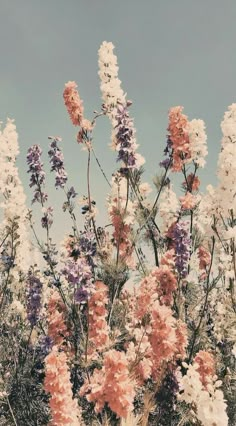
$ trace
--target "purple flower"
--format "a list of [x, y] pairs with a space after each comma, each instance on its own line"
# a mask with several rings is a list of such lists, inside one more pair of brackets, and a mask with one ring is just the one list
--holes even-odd
[[170, 138], [168, 136], [166, 147], [164, 150], [164, 155], [168, 158], [166, 158], [162, 161], [159, 163], [161, 167], [165, 167], [163, 168], [168, 169], [170, 165], [171, 167], [172, 161], [172, 150], [173, 152], [172, 146], [172, 142]]
[[174, 226], [174, 227], [171, 233], [171, 237], [173, 241], [173, 245], [175, 250], [175, 261], [176, 267], [181, 278], [185, 278], [187, 276], [188, 272], [188, 264], [190, 256], [190, 237], [189, 232], [186, 228], [186, 223], [184, 222], [177, 222]]
[[116, 143], [118, 154], [117, 161], [123, 161], [128, 168], [133, 168], [137, 167], [137, 161], [135, 153], [137, 146], [135, 140], [135, 131], [133, 121], [129, 116], [128, 107], [132, 103], [128, 102], [124, 105], [118, 102], [116, 118], [117, 124], [115, 127], [117, 129], [116, 138]]
[[43, 228], [50, 228], [53, 222], [53, 208], [51, 207], [46, 208], [48, 209], [44, 209], [44, 213], [41, 219], [41, 224]]
[[37, 322], [39, 319], [41, 307], [41, 303], [42, 283], [38, 277], [31, 271], [28, 272], [27, 283], [28, 287], [27, 302], [27, 317], [32, 326], [35, 326]]
[[41, 203], [42, 205], [47, 199], [47, 194], [42, 192], [41, 188], [45, 183], [45, 173], [43, 169], [43, 164], [41, 161], [41, 157], [42, 151], [39, 145], [33, 145], [28, 149], [27, 158], [27, 163], [29, 167], [28, 171], [27, 172], [31, 174], [30, 181], [30, 187], [36, 186], [35, 191], [32, 203], [36, 202], [36, 201]]
[[61, 187], [62, 189], [65, 185], [67, 181], [67, 174], [64, 167], [64, 157], [62, 152], [58, 146], [58, 142], [60, 141], [60, 138], [56, 138], [50, 137], [48, 138], [53, 140], [50, 144], [50, 149], [48, 153], [50, 159], [51, 167], [51, 171], [55, 171], [56, 173], [56, 177], [55, 186], [56, 188]]

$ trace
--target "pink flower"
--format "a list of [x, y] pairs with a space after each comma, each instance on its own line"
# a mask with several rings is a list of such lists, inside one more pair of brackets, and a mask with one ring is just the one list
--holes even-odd
[[67, 355], [63, 352], [59, 352], [57, 346], [53, 346], [52, 350], [49, 355], [46, 356], [45, 361], [45, 374], [44, 387], [45, 391], [51, 394], [50, 402], [49, 403], [51, 411], [52, 419], [49, 426], [62, 426], [66, 425], [71, 426], [79, 426], [82, 424], [81, 419], [81, 414], [76, 400], [73, 399], [69, 370], [67, 364]]
[[173, 153], [173, 160], [172, 171], [180, 171], [183, 165], [185, 160], [189, 159], [191, 157], [190, 152], [189, 144], [188, 125], [188, 120], [186, 115], [182, 114], [183, 107], [179, 106], [170, 109], [169, 114], [169, 123], [168, 128], [170, 139], [172, 143]]
[[188, 189], [192, 191], [196, 191], [198, 190], [200, 185], [200, 181], [199, 178], [192, 173], [190, 173], [187, 177], [187, 182], [185, 181], [183, 182], [183, 186], [187, 189]]
[[96, 281], [95, 285], [95, 289], [92, 294], [89, 300], [88, 305], [89, 310], [88, 312], [89, 334], [89, 340], [88, 355], [92, 358], [97, 358], [97, 352], [101, 352], [108, 345], [109, 341], [109, 328], [106, 319], [107, 315], [107, 311], [106, 306], [108, 303], [108, 287], [101, 281]]
[[206, 387], [207, 385], [211, 380], [215, 374], [215, 362], [214, 358], [212, 354], [206, 351], [200, 350], [197, 354], [194, 359], [194, 363], [198, 365], [198, 366], [197, 370], [200, 376], [203, 386]]
[[80, 395], [83, 395], [87, 393], [87, 400], [91, 402], [95, 402], [95, 411], [99, 413], [107, 402], [112, 411], [120, 417], [126, 418], [133, 409], [133, 402], [135, 395], [135, 384], [129, 376], [128, 363], [125, 353], [114, 350], [109, 350], [104, 357], [104, 364], [101, 370], [95, 369], [92, 376], [90, 377], [90, 381], [87, 380], [80, 390]]
[[52, 340], [54, 345], [61, 347], [66, 343], [65, 341], [69, 334], [65, 321], [65, 306], [58, 292], [54, 291], [51, 296], [48, 303], [48, 308], [47, 312], [48, 316], [48, 335]]
[[63, 93], [64, 101], [72, 122], [75, 126], [80, 126], [83, 119], [83, 115], [84, 111], [83, 104], [82, 100], [80, 99], [78, 91], [76, 90], [77, 86], [77, 84], [73, 81], [69, 81], [69, 82], [65, 84], [65, 88]]
[[211, 256], [209, 251], [202, 246], [200, 246], [198, 250], [199, 266], [200, 269], [206, 269], [209, 265], [211, 261]]
[[184, 195], [186, 196], [180, 197], [180, 200], [182, 209], [186, 210], [187, 209], [193, 209], [196, 205], [196, 203], [197, 201], [195, 196], [189, 192], [188, 192]]

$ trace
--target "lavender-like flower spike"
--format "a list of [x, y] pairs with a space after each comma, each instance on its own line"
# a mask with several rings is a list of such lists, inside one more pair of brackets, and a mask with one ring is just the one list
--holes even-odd
[[119, 101], [117, 104], [117, 112], [115, 118], [116, 122], [115, 131], [116, 131], [114, 141], [115, 148], [118, 152], [118, 156], [117, 161], [123, 161], [126, 167], [129, 169], [139, 168], [140, 166], [144, 164], [145, 160], [141, 155], [136, 152], [138, 146], [136, 142], [135, 134], [135, 130], [134, 126], [133, 119], [130, 118], [128, 108], [132, 103], [128, 101], [122, 105]]
[[29, 168], [27, 172], [31, 174], [30, 181], [30, 187], [36, 186], [35, 190], [34, 195], [32, 202], [32, 203], [36, 202], [36, 201], [41, 203], [42, 205], [46, 201], [48, 197], [47, 194], [42, 192], [41, 188], [45, 183], [45, 173], [43, 169], [43, 164], [41, 161], [41, 157], [42, 151], [39, 145], [33, 145], [28, 149], [27, 158], [27, 163], [29, 166]]
[[37, 321], [39, 320], [41, 307], [41, 297], [42, 289], [43, 285], [39, 278], [31, 271], [28, 272], [27, 283], [28, 287], [27, 304], [27, 317], [32, 326], [32, 327], [36, 325]]
[[61, 139], [57, 137], [49, 137], [49, 139], [53, 139], [49, 146], [50, 146], [50, 151], [49, 149], [48, 154], [50, 159], [51, 167], [51, 171], [55, 171], [56, 173], [56, 179], [55, 186], [56, 188], [61, 187], [62, 189], [65, 185], [67, 181], [67, 174], [64, 167], [64, 157], [62, 152], [58, 146], [58, 142], [62, 140]]
[[172, 230], [171, 235], [172, 240], [173, 240], [175, 252], [175, 262], [177, 270], [181, 278], [185, 278], [187, 276], [188, 272], [188, 264], [190, 256], [190, 238], [189, 233], [186, 229], [185, 224], [184, 222], [177, 222]]
[[53, 222], [53, 207], [48, 207], [46, 210], [44, 207], [43, 211], [43, 215], [41, 219], [41, 224], [43, 228], [50, 228]]

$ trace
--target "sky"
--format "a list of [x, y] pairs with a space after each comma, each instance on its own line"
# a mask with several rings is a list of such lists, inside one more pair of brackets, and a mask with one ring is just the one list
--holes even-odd
[[[81, 197], [85, 192], [86, 154], [76, 142], [76, 129], [70, 121], [62, 97], [64, 85], [68, 80], [76, 81], [84, 104], [87, 118], [92, 118], [94, 110], [99, 110], [101, 104], [97, 60], [97, 52], [102, 41], [111, 41], [115, 46], [115, 53], [118, 57], [119, 73], [123, 88], [133, 102], [131, 113], [135, 120], [140, 153], [146, 158], [145, 179], [151, 183], [153, 175], [159, 172], [159, 164], [166, 141], [169, 107], [183, 105], [184, 112], [190, 119], [199, 118], [205, 121], [207, 132], [209, 153], [206, 167], [200, 174], [204, 188], [208, 183], [216, 184], [217, 157], [220, 150], [221, 133], [220, 124], [227, 106], [236, 101], [236, 55], [235, 51], [236, 29], [236, 0], [66, 0], [0, 0], [0, 120], [5, 122], [7, 117], [14, 118], [19, 135], [20, 153], [18, 160], [19, 172], [27, 194], [29, 208], [32, 195], [28, 187], [27, 167], [25, 159], [29, 146], [39, 142], [44, 152], [45, 169], [49, 171], [47, 156], [49, 135], [61, 135], [66, 167], [69, 177], [69, 185], [74, 185]], [[104, 117], [97, 122], [94, 137], [94, 149], [109, 179], [116, 168], [115, 154], [109, 149], [110, 137], [109, 121]], [[93, 161], [91, 176], [92, 194], [97, 202], [102, 222], [105, 207], [104, 198], [110, 189]], [[47, 179], [50, 205], [62, 204], [63, 196], [53, 188], [53, 178], [48, 172]], [[65, 222], [62, 210], [58, 207], [58, 224], [54, 231], [59, 238]]]

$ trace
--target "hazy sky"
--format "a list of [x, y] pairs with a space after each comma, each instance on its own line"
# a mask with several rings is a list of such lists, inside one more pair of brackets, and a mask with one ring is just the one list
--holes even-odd
[[[171, 106], [182, 105], [189, 119], [200, 118], [204, 120], [207, 128], [209, 152], [206, 169], [200, 174], [204, 184], [216, 182], [215, 174], [221, 136], [220, 123], [227, 106], [236, 101], [236, 4], [235, 0], [45, 0], [0, 0], [0, 47], [1, 55], [0, 78], [0, 120], [5, 121], [7, 116], [15, 119], [19, 135], [21, 152], [19, 160], [20, 175], [24, 183], [28, 182], [25, 164], [26, 151], [31, 144], [40, 143], [45, 153], [45, 164], [49, 135], [60, 135], [63, 139], [64, 154], [70, 181], [82, 196], [84, 189], [84, 179], [86, 155], [75, 142], [76, 129], [72, 126], [64, 106], [62, 95], [64, 85], [69, 79], [78, 82], [80, 95], [83, 99], [88, 119], [94, 110], [100, 108], [101, 101], [97, 68], [97, 50], [103, 40], [112, 41], [116, 48], [123, 87], [133, 101], [131, 112], [135, 119], [139, 149], [146, 159], [146, 178], [150, 180], [158, 170], [165, 144], [168, 110]], [[115, 169], [115, 155], [107, 146], [110, 141], [109, 123], [105, 118], [97, 123], [94, 142], [96, 152], [109, 176]], [[93, 193], [100, 206], [107, 190], [106, 183], [94, 164], [92, 173]], [[60, 201], [61, 197], [53, 190], [51, 177], [49, 181], [51, 204]], [[31, 194], [27, 188], [29, 207]]]

